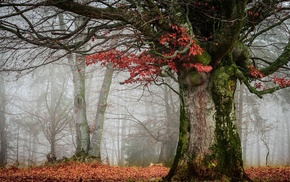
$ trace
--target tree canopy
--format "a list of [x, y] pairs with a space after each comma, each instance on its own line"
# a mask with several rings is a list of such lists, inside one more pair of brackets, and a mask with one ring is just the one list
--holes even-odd
[[[267, 34], [277, 27], [287, 32], [286, 23], [289, 18], [289, 3], [285, 1], [250, 1], [246, 0], [240, 1], [229, 0], [225, 1], [186, 1], [182, 0], [154, 1], [150, 0], [144, 1], [126, 1], [122, 0], [108, 1], [102, 1], [96, 0], [92, 1], [48, 0], [42, 1], [25, 0], [21, 1], [4, 1], [0, 3], [1, 13], [1, 52], [14, 51], [1, 65], [1, 71], [18, 70], [23, 70], [39, 66], [56, 60], [72, 52], [87, 54], [110, 51], [117, 49], [123, 53], [136, 54], [145, 51], [149, 56], [159, 58], [154, 60], [146, 58], [152, 73], [162, 74], [156, 70], [167, 64], [171, 68], [177, 65], [176, 61], [168, 61], [168, 57], [172, 60], [181, 55], [187, 55], [193, 51], [197, 54], [202, 50], [204, 55], [194, 59], [190, 58], [191, 67], [200, 68], [196, 63], [200, 63], [214, 67], [220, 64], [221, 60], [230, 50], [234, 50], [234, 54], [240, 78], [248, 87], [250, 91], [259, 95], [273, 91], [288, 85], [288, 80], [275, 78], [275, 82], [279, 87], [258, 91], [248, 83], [258, 77], [271, 75], [286, 65], [289, 59], [289, 45], [287, 41], [283, 53], [273, 61], [262, 58], [250, 58], [247, 47], [251, 48], [256, 39]], [[78, 15], [85, 21], [75, 30], [73, 22], [78, 21]], [[65, 22], [60, 22], [55, 18], [63, 12], [65, 16]], [[204, 62], [204, 56], [210, 56], [210, 62]], [[256, 69], [260, 69], [261, 75], [255, 74]], [[79, 49], [88, 43], [90, 45], [83, 49]], [[35, 61], [37, 57], [43, 59], [40, 61]], [[49, 61], [47, 57], [54, 57]], [[248, 67], [252, 63], [255, 67]], [[160, 58], [166, 59], [163, 63]], [[173, 41], [179, 41], [178, 45]], [[65, 25], [63, 29], [61, 23]], [[23, 63], [19, 63], [24, 58]], [[192, 49], [188, 50], [191, 45]], [[29, 51], [29, 59], [27, 54]], [[26, 54], [22, 57], [18, 56]]]

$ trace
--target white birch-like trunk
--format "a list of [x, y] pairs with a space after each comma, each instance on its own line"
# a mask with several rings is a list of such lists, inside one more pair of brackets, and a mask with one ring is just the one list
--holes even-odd
[[101, 159], [101, 146], [103, 130], [104, 123], [105, 117], [105, 113], [107, 105], [107, 100], [109, 93], [113, 75], [113, 69], [111, 65], [109, 65], [106, 69], [105, 75], [103, 81], [99, 97], [99, 101], [98, 102], [96, 115], [94, 124], [95, 124], [92, 137], [91, 142], [89, 153], [89, 155], [94, 156], [100, 159]]
[[85, 63], [84, 56], [81, 56], [81, 55], [76, 58], [69, 57], [69, 62], [73, 63], [72, 64], [71, 68], [73, 77], [74, 95], [74, 118], [76, 126], [76, 135], [77, 153], [79, 152], [83, 152], [88, 153], [89, 148], [90, 144], [90, 139], [89, 126], [87, 120], [86, 110], [85, 93]]
[[[73, 78], [74, 96], [74, 118], [76, 129], [76, 154], [80, 154], [78, 153], [83, 152], [86, 154], [88, 153], [90, 144], [90, 131], [87, 119], [86, 108], [85, 85], [85, 70], [86, 66], [85, 61], [85, 57], [84, 55], [76, 54], [69, 54], [67, 57], [70, 65]], [[60, 13], [58, 17], [59, 17], [60, 24], [60, 28], [64, 30], [65, 26], [63, 14]], [[74, 25], [76, 29], [81, 25], [83, 21], [82, 17], [77, 17]]]

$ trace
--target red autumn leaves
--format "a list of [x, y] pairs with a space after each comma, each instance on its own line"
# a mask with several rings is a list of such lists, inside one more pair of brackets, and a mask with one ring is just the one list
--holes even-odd
[[130, 181], [136, 181], [140, 180], [143, 181], [147, 181], [151, 179], [161, 179], [168, 173], [169, 169], [165, 167], [159, 166], [155, 166], [143, 168], [139, 167], [115, 167], [98, 163], [77, 163], [72, 162], [68, 163], [58, 164], [51, 166], [36, 167], [25, 169], [11, 169], [13, 168], [5, 169], [0, 169], [0, 182], [11, 181], [67, 181]]
[[[169, 168], [164, 167], [155, 165], [151, 167], [147, 167], [143, 168], [139, 167], [115, 167], [98, 163], [84, 163], [71, 162], [67, 163], [63, 163], [50, 166], [35, 167], [22, 169], [13, 168], [11, 167], [7, 169], [0, 169], [0, 181], [2, 182], [11, 181], [15, 182], [19, 181], [23, 182], [34, 181], [45, 181], [49, 182], [54, 181], [63, 181], [67, 182], [74, 181], [141, 181], [156, 181], [160, 180], [168, 174]], [[270, 167], [262, 167], [251, 167], [245, 169], [245, 173], [254, 181], [289, 181], [290, 177], [290, 166]]]
[[[282, 87], [286, 87], [290, 86], [290, 80], [285, 77], [280, 77], [282, 78], [275, 76], [274, 75], [273, 82], [274, 84], [278, 86], [284, 88]], [[249, 75], [250, 75], [255, 78], [263, 78], [264, 76], [264, 74], [263, 74], [257, 69], [252, 65], [250, 66], [249, 67]], [[263, 88], [262, 87], [262, 82], [256, 82], [254, 86], [259, 89]]]
[[245, 172], [248, 176], [248, 177], [254, 181], [260, 181], [284, 182], [289, 181], [290, 177], [290, 167], [288, 166], [271, 167], [265, 166], [262, 166], [258, 167], [253, 167], [247, 168], [246, 167]]
[[[102, 51], [92, 55], [86, 57], [86, 65], [94, 64], [99, 62], [103, 65], [112, 64], [114, 68], [121, 70], [126, 70], [130, 75], [128, 79], [123, 82], [126, 83], [144, 82], [147, 84], [153, 81], [157, 80], [162, 71], [162, 67], [166, 66], [173, 72], [178, 72], [178, 65], [185, 68], [191, 68], [195, 69], [198, 73], [204, 72], [209, 73], [213, 68], [209, 65], [204, 65], [201, 63], [192, 61], [192, 57], [202, 54], [203, 50], [190, 36], [187, 29], [183, 27], [179, 27], [175, 25], [170, 25], [171, 30], [172, 28], [172, 33], [168, 33], [161, 36], [159, 40], [159, 44], [163, 46], [163, 51], [161, 52], [156, 51], [154, 55], [149, 53], [145, 50], [138, 54], [133, 54], [126, 51], [121, 51], [116, 49], [112, 49], [107, 51]], [[276, 76], [273, 79], [273, 83], [280, 87], [286, 87], [290, 86], [290, 80], [285, 78], [286, 77], [280, 78]], [[263, 78], [264, 76], [261, 72], [252, 65], [249, 68], [249, 75], [256, 79]], [[261, 82], [257, 82], [253, 85], [258, 89], [265, 89]]]
[[[184, 67], [194, 68], [199, 72], [210, 72], [213, 68], [210, 66], [204, 65], [200, 63], [193, 63], [190, 57], [202, 54], [202, 48], [193, 41], [187, 33], [186, 29], [182, 27], [180, 28], [174, 25], [170, 25], [173, 33], [169, 33], [161, 36], [159, 42], [167, 50], [157, 54], [158, 56], [150, 54], [145, 50], [139, 54], [132, 54], [114, 49], [112, 50], [101, 52], [88, 56], [87, 55], [86, 64], [88, 65], [93, 64], [99, 62], [103, 65], [109, 64], [113, 64], [115, 68], [128, 71], [130, 73], [130, 77], [124, 83], [140, 82], [144, 81], [148, 83], [149, 82], [156, 79], [161, 73], [161, 66], [168, 66], [173, 72], [177, 72], [177, 63]], [[182, 53], [179, 51], [180, 49], [187, 50]]]

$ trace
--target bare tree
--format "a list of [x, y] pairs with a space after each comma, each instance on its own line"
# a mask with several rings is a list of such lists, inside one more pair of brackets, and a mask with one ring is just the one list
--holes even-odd
[[[56, 160], [57, 154], [56, 152], [57, 142], [59, 142], [64, 138], [66, 134], [65, 130], [68, 129], [68, 125], [72, 120], [71, 103], [72, 103], [71, 99], [67, 96], [68, 84], [68, 80], [65, 75], [67, 73], [61, 73], [68, 69], [62, 67], [55, 67], [54, 65], [50, 65], [48, 71], [41, 70], [43, 77], [37, 78], [38, 83], [36, 82], [31, 84], [31, 89], [35, 91], [34, 93], [35, 97], [33, 101], [25, 106], [22, 106], [22, 110], [27, 114], [23, 119], [26, 123], [30, 129], [30, 133], [34, 135], [30, 136], [35, 139], [39, 133], [40, 130], [50, 144], [50, 151], [47, 157], [50, 161]], [[40, 82], [45, 92], [42, 93], [40, 90]]]
[[111, 65], [106, 68], [105, 76], [104, 74], [103, 84], [102, 84], [98, 102], [96, 115], [94, 123], [94, 127], [92, 135], [91, 144], [89, 154], [100, 159], [101, 159], [101, 144], [103, 131], [103, 127], [105, 119], [105, 113], [107, 105], [107, 100], [109, 93], [113, 75], [114, 70], [113, 69], [112, 65]]
[[2, 167], [6, 165], [7, 161], [7, 146], [8, 148], [6, 129], [6, 118], [5, 114], [6, 102], [5, 85], [3, 76], [0, 72], [0, 166]]

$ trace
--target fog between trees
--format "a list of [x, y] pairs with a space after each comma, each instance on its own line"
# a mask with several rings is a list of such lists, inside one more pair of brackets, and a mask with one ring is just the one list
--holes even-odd
[[[57, 159], [72, 156], [76, 150], [75, 137], [75, 129], [73, 121], [73, 86], [70, 68], [63, 60], [63, 63], [53, 64], [42, 67], [16, 80], [4, 74], [2, 80], [1, 105], [6, 108], [2, 114], [2, 121], [5, 120], [5, 131], [7, 139], [7, 157], [2, 160], [12, 166], [18, 159], [19, 165], [38, 165], [47, 161], [46, 155], [51, 152], [53, 146]], [[103, 162], [113, 165], [134, 165], [147, 166], [151, 163], [157, 163], [160, 156], [162, 140], [168, 132], [177, 140], [178, 122], [175, 121], [170, 131], [164, 128], [169, 117], [178, 118], [178, 96], [165, 86], [150, 85], [146, 87], [134, 84], [130, 85], [119, 85], [126, 77], [126, 73], [115, 71], [107, 103], [101, 153]], [[242, 101], [242, 105], [237, 106], [238, 110], [243, 113], [238, 113], [241, 131], [244, 164], [248, 166], [265, 165], [268, 151], [268, 165], [288, 165], [290, 160], [289, 123], [289, 112], [288, 89], [276, 95], [267, 96], [262, 100], [247, 92], [242, 85], [237, 90], [236, 96]], [[86, 74], [87, 115], [90, 127], [93, 128], [99, 94], [105, 68], [98, 65], [88, 67]], [[166, 103], [169, 103], [171, 117], [166, 114]], [[55, 142], [53, 140], [52, 132], [55, 132]], [[176, 143], [172, 142], [172, 147], [176, 147]], [[57, 131], [53, 131], [54, 126]]]

